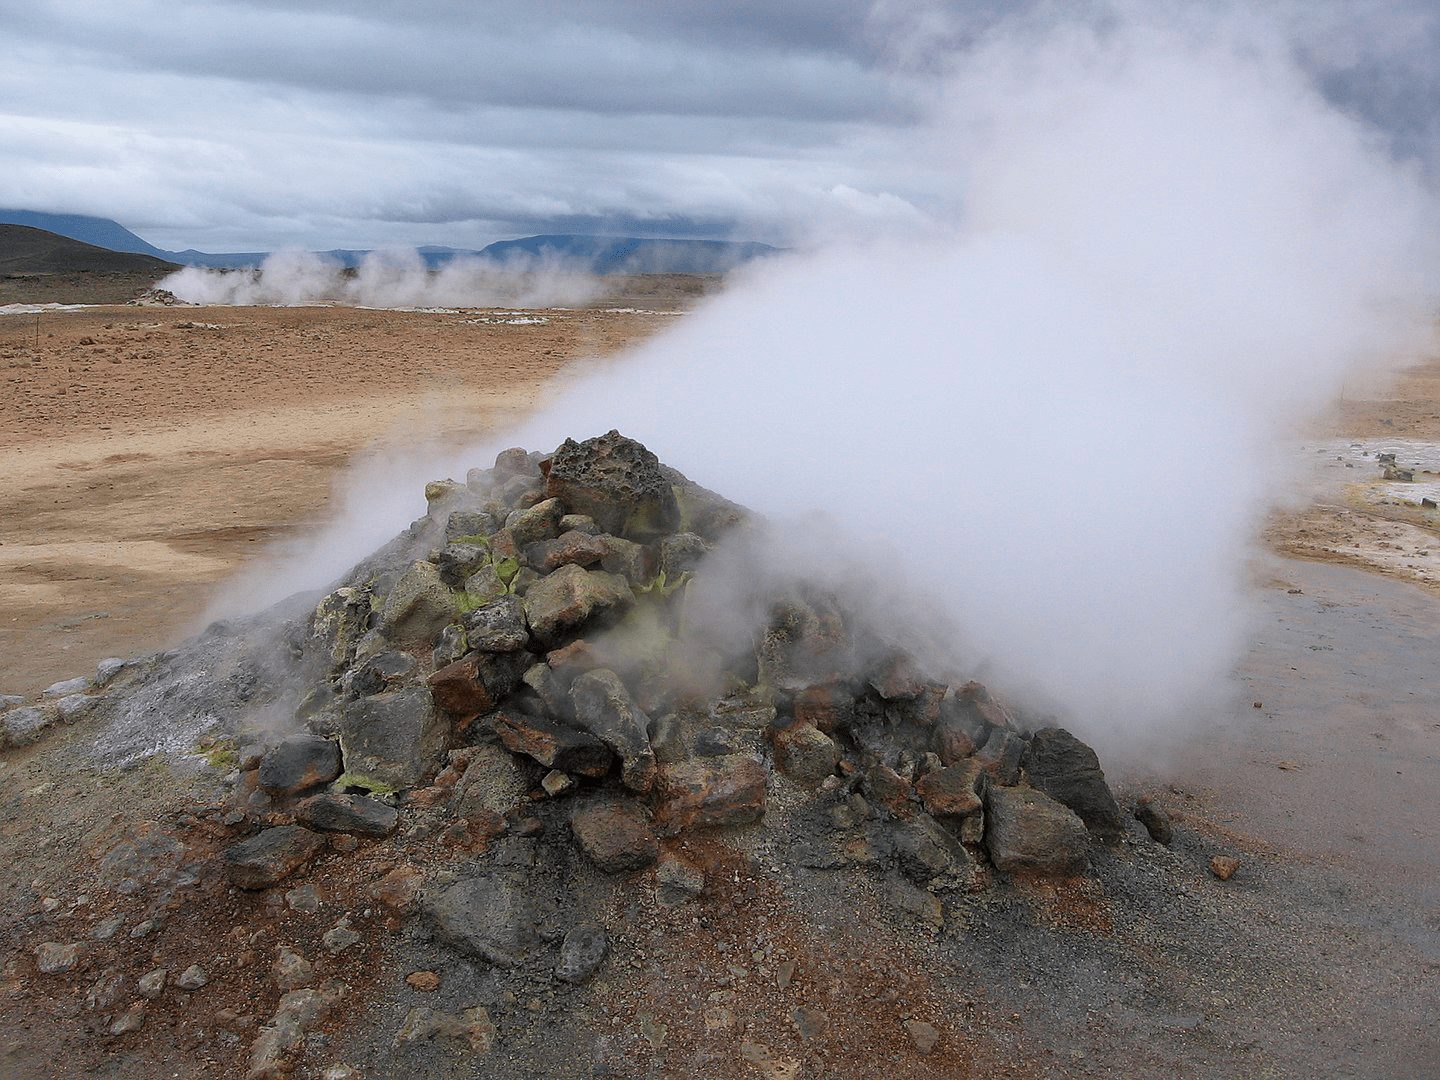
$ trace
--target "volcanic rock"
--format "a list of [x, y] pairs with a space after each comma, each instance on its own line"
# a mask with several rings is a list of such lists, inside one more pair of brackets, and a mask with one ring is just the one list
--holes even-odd
[[525, 672], [534, 662], [529, 653], [515, 652], [494, 653], [474, 652], [434, 672], [427, 680], [435, 704], [456, 720], [464, 722], [496, 709], [501, 701], [519, 685]]
[[547, 573], [563, 565], [572, 564], [587, 567], [595, 565], [612, 552], [608, 538], [573, 530], [562, 533], [559, 537], [534, 544], [525, 549], [526, 561], [537, 571]]
[[808, 723], [798, 723], [771, 734], [776, 765], [783, 773], [802, 785], [813, 786], [820, 783], [824, 778], [833, 774], [841, 758], [840, 750], [831, 738]]
[[558, 536], [560, 519], [565, 514], [565, 507], [559, 499], [548, 498], [528, 508], [514, 511], [507, 517], [504, 528], [510, 535], [517, 551], [523, 551], [531, 546]]
[[917, 780], [915, 787], [926, 811], [957, 835], [964, 843], [980, 843], [983, 838], [984, 820], [983, 802], [979, 793], [982, 789], [984, 776], [981, 764], [973, 759], [968, 759], [959, 765], [944, 767], [925, 774]]
[[457, 617], [455, 596], [443, 580], [435, 564], [422, 560], [413, 563], [394, 585], [387, 596], [377, 626], [387, 639], [402, 644], [420, 643], [429, 646], [442, 628]]
[[460, 619], [471, 648], [488, 653], [512, 652], [525, 648], [529, 640], [529, 631], [522, 602], [517, 596], [505, 595], [463, 614]]
[[659, 845], [645, 811], [637, 803], [625, 800], [598, 798], [579, 803], [571, 814], [571, 828], [581, 849], [598, 868], [607, 873], [624, 873], [641, 869], [655, 862], [659, 854]]
[[758, 820], [764, 815], [768, 774], [762, 762], [751, 756], [738, 754], [659, 766], [655, 789], [660, 800], [656, 818], [671, 832], [697, 827], [719, 827], [745, 824]]
[[39, 706], [11, 709], [0, 716], [0, 730], [4, 736], [4, 744], [12, 746], [26, 746], [38, 740], [44, 730], [54, 724], [59, 716], [54, 710]]
[[991, 783], [986, 790], [986, 816], [985, 843], [991, 862], [1000, 870], [1062, 875], [1075, 875], [1083, 872], [1088, 865], [1088, 833], [1083, 822], [1073, 811], [1041, 792], [1027, 786], [1006, 787]]
[[647, 792], [654, 782], [656, 765], [648, 734], [650, 719], [634, 702], [624, 684], [614, 672], [601, 668], [575, 678], [570, 691], [577, 723], [612, 749], [621, 760], [622, 781], [627, 788], [642, 793]]
[[531, 716], [519, 711], [506, 710], [495, 713], [491, 721], [494, 731], [509, 750], [527, 755], [543, 765], [568, 773], [596, 777], [605, 775], [610, 769], [614, 759], [611, 749], [593, 735], [548, 718]]
[[395, 809], [376, 799], [361, 796], [322, 794], [305, 799], [293, 809], [296, 821], [316, 830], [374, 837], [384, 837], [394, 832], [398, 823], [398, 814]]
[[1031, 785], [1072, 809], [1095, 835], [1109, 841], [1119, 840], [1124, 834], [1124, 827], [1119, 807], [1105, 779], [1096, 754], [1090, 747], [1062, 728], [1050, 727], [1036, 731], [1030, 739], [1022, 761], [1022, 766]]
[[481, 958], [499, 967], [513, 967], [525, 961], [538, 945], [529, 901], [530, 887], [524, 874], [498, 872], [462, 880], [422, 902], [424, 911], [441, 938], [463, 953]]
[[430, 691], [422, 686], [385, 693], [346, 704], [336, 725], [347, 776], [351, 784], [375, 790], [409, 788], [417, 785], [437, 769], [448, 739], [448, 726], [434, 707]]
[[333, 780], [342, 773], [341, 749], [334, 740], [312, 735], [293, 735], [281, 741], [267, 751], [260, 760], [257, 775], [257, 785], [263, 790], [273, 795], [289, 795]]
[[1173, 840], [1173, 826], [1169, 815], [1153, 796], [1145, 795], [1137, 800], [1134, 810], [1134, 816], [1146, 830], [1152, 840], [1168, 846]]
[[605, 928], [597, 923], [581, 923], [572, 928], [563, 938], [555, 974], [560, 981], [572, 984], [583, 983], [593, 976], [605, 958], [609, 941]]
[[356, 694], [364, 696], [377, 694], [400, 686], [403, 682], [418, 666], [414, 657], [407, 653], [389, 650], [370, 657], [353, 667], [349, 685]]
[[572, 564], [559, 568], [533, 585], [524, 597], [524, 610], [534, 637], [547, 649], [557, 648], [593, 619], [604, 617], [607, 622], [621, 615], [634, 604], [634, 594], [624, 578], [602, 571], [589, 571]]
[[222, 858], [229, 879], [238, 887], [251, 890], [265, 888], [278, 882], [302, 867], [325, 847], [325, 839], [316, 833], [298, 826], [284, 825], [265, 830], [224, 850]]
[[643, 542], [674, 531], [680, 523], [680, 513], [673, 487], [662, 471], [657, 457], [641, 444], [612, 430], [608, 434], [578, 443], [568, 438], [551, 457], [545, 488], [547, 495], [560, 499], [571, 512], [590, 516], [604, 532]]

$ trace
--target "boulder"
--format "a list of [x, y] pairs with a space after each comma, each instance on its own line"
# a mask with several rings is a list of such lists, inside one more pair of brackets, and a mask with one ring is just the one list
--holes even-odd
[[513, 595], [503, 595], [462, 615], [460, 621], [465, 630], [471, 648], [483, 652], [511, 652], [525, 648], [530, 638], [523, 602]]
[[441, 938], [462, 953], [477, 957], [499, 967], [514, 967], [529, 959], [539, 944], [529, 898], [533, 889], [523, 874], [499, 872], [462, 880], [423, 900], [423, 910]]
[[1172, 821], [1167, 811], [1150, 795], [1144, 795], [1137, 800], [1133, 812], [1135, 817], [1146, 830], [1151, 839], [1167, 846], [1172, 843], [1174, 836]]
[[1089, 864], [1089, 834], [1080, 818], [1070, 809], [1042, 792], [1025, 785], [1008, 787], [992, 784], [987, 787], [985, 843], [991, 862], [1003, 871], [1068, 876], [1081, 874]]
[[895, 829], [892, 841], [901, 872], [913, 881], [924, 884], [944, 875], [954, 875], [958, 870], [967, 872], [974, 866], [970, 856], [954, 835], [939, 825], [934, 819], [922, 814]]
[[671, 832], [698, 827], [719, 827], [749, 823], [758, 820], [765, 812], [768, 774], [762, 762], [754, 757], [738, 754], [663, 765], [658, 768], [655, 788], [659, 801], [657, 820]]
[[398, 812], [392, 807], [376, 799], [353, 795], [322, 794], [302, 800], [293, 810], [297, 822], [316, 830], [374, 837], [384, 837], [394, 832], [398, 824]]
[[310, 636], [315, 645], [326, 658], [332, 670], [343, 668], [354, 659], [357, 644], [370, 628], [373, 615], [372, 593], [369, 588], [343, 587], [323, 597], [316, 606], [310, 620]]
[[1000, 785], [1013, 785], [1018, 781], [1022, 762], [1027, 746], [1025, 740], [1010, 730], [997, 727], [991, 729], [989, 739], [974, 753], [974, 758], [989, 775]]
[[578, 804], [572, 812], [571, 821], [572, 832], [585, 855], [601, 870], [607, 873], [624, 873], [642, 869], [654, 863], [659, 855], [659, 844], [645, 810], [633, 801], [604, 798], [596, 798]]
[[517, 710], [498, 711], [491, 720], [492, 727], [507, 749], [515, 753], [525, 754], [546, 767], [578, 775], [597, 777], [606, 775], [615, 760], [612, 751], [598, 737], [553, 719], [528, 715]]
[[1065, 729], [1049, 727], [1034, 732], [1021, 761], [1029, 784], [1075, 811], [1093, 834], [1107, 841], [1118, 841], [1125, 833], [1120, 807], [1106, 781], [1097, 756], [1092, 749]]
[[477, 542], [450, 542], [434, 556], [434, 562], [440, 578], [448, 588], [460, 588], [465, 581], [478, 570], [491, 564], [491, 554], [488, 544]]
[[627, 788], [642, 793], [649, 791], [654, 781], [656, 765], [648, 734], [650, 719], [634, 702], [621, 679], [612, 671], [602, 668], [587, 672], [573, 680], [570, 692], [577, 724], [598, 738], [621, 758], [622, 781]]
[[676, 531], [681, 517], [673, 486], [662, 471], [658, 458], [641, 444], [613, 430], [607, 434], [578, 443], [567, 438], [551, 458], [545, 488], [548, 496], [560, 499], [570, 512], [590, 516], [604, 532], [635, 540], [648, 540]]
[[287, 796], [331, 781], [342, 774], [341, 748], [334, 740], [313, 735], [298, 734], [285, 738], [265, 752], [260, 761], [257, 774], [257, 786], [272, 795]]
[[491, 515], [482, 511], [455, 511], [450, 514], [446, 521], [445, 539], [447, 544], [459, 542], [478, 542], [496, 530], [498, 524]]
[[694, 571], [711, 548], [698, 534], [684, 532], [665, 537], [661, 540], [659, 556], [660, 571], [671, 581], [685, 573]]
[[572, 564], [587, 567], [595, 565], [612, 552], [606, 538], [574, 530], [562, 533], [559, 537], [533, 544], [525, 549], [526, 560], [533, 568], [542, 573], [547, 573], [563, 565]]
[[814, 786], [834, 773], [841, 756], [839, 749], [827, 735], [808, 723], [798, 723], [773, 733], [771, 737], [776, 766], [786, 775], [801, 785]]
[[438, 568], [429, 561], [413, 562], [391, 589], [380, 612], [378, 627], [387, 639], [398, 643], [430, 645], [441, 629], [455, 619], [457, 612], [455, 596], [442, 579]]
[[430, 691], [423, 687], [413, 687], [360, 699], [346, 704], [336, 725], [347, 776], [356, 785], [376, 790], [409, 788], [417, 785], [436, 770], [448, 742], [449, 725], [434, 706]]
[[534, 637], [547, 649], [555, 648], [593, 621], [610, 621], [624, 614], [634, 603], [634, 594], [625, 578], [601, 571], [589, 571], [572, 564], [561, 567], [532, 585], [524, 597], [524, 611]]
[[327, 845], [325, 839], [317, 833], [296, 825], [283, 825], [265, 830], [226, 849], [222, 854], [222, 861], [230, 881], [239, 888], [253, 890], [266, 888], [282, 880], [306, 864]]
[[0, 715], [0, 731], [3, 731], [5, 745], [14, 746], [28, 745], [36, 741], [44, 730], [54, 724], [58, 717], [55, 710], [39, 706], [30, 706], [19, 708], [14, 708]]
[[466, 722], [496, 709], [502, 700], [519, 686], [525, 672], [534, 662], [528, 653], [495, 653], [473, 652], [435, 672], [427, 680], [435, 704], [457, 721]]
[[604, 571], [621, 576], [633, 584], [645, 585], [655, 578], [659, 564], [651, 547], [616, 536], [605, 534], [597, 538], [604, 550], [600, 565]]
[[414, 657], [407, 653], [394, 650], [387, 650], [369, 657], [352, 667], [349, 681], [350, 689], [360, 695], [372, 695], [399, 687], [418, 666]]
[[508, 531], [518, 551], [523, 551], [532, 545], [555, 538], [559, 532], [559, 523], [566, 510], [559, 499], [548, 498], [527, 508], [514, 511], [507, 517], [504, 528]]
[[982, 789], [985, 775], [979, 762], [967, 758], [958, 764], [933, 770], [917, 779], [915, 787], [925, 811], [955, 833], [964, 843], [979, 843], [983, 840], [984, 818], [983, 802], [979, 793]]
[[453, 810], [455, 817], [474, 821], [492, 815], [503, 817], [510, 815], [525, 798], [531, 786], [515, 756], [500, 746], [480, 745], [452, 753], [452, 760], [463, 762], [466, 768], [455, 787]]

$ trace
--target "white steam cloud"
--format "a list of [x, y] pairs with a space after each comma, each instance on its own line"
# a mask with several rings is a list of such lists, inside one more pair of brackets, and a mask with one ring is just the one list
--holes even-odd
[[[1285, 436], [1331, 397], [1355, 365], [1388, 363], [1428, 343], [1432, 222], [1429, 197], [1358, 125], [1326, 104], [1276, 41], [1258, 33], [1189, 33], [1134, 20], [998, 36], [965, 57], [932, 126], [915, 138], [914, 157], [940, 165], [953, 187], [931, 201], [963, 210], [920, 234], [768, 262], [627, 360], [577, 388], [502, 442], [539, 449], [617, 427], [699, 482], [777, 519], [799, 520], [820, 510], [882, 583], [911, 588], [954, 620], [956, 660], [1050, 705], [1102, 747], [1191, 718], [1230, 692], [1229, 675], [1246, 638], [1245, 567], [1264, 508], [1284, 485]], [[503, 445], [492, 443], [431, 464], [432, 475], [459, 475]], [[797, 537], [785, 557], [814, 566], [816, 550]], [[392, 527], [420, 511], [419, 487]]]
[[500, 261], [457, 255], [432, 271], [418, 251], [404, 248], [385, 248], [367, 253], [352, 274], [321, 254], [293, 249], [271, 254], [257, 270], [221, 270], [187, 267], [166, 277], [157, 285], [187, 302], [206, 305], [279, 306], [332, 303], [375, 308], [517, 307], [572, 306], [586, 303], [601, 291], [598, 277], [559, 256], [516, 256]]

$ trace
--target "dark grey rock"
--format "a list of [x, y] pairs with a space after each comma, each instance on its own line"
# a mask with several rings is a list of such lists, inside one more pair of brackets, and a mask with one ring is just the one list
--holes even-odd
[[654, 782], [656, 765], [648, 734], [650, 719], [632, 699], [622, 680], [612, 671], [601, 668], [583, 674], [573, 681], [570, 693], [578, 726], [593, 734], [614, 751], [621, 760], [623, 784], [632, 790], [643, 793], [649, 791]]
[[231, 846], [222, 853], [222, 861], [229, 879], [238, 887], [249, 890], [266, 888], [282, 880], [306, 864], [327, 845], [325, 839], [318, 834], [300, 826], [286, 825], [267, 829], [246, 840]]
[[928, 815], [918, 815], [915, 819], [902, 823], [895, 828], [892, 841], [900, 870], [910, 879], [923, 884], [943, 875], [953, 874], [958, 870], [969, 870], [973, 864], [969, 854], [956, 838]]
[[496, 530], [497, 524], [492, 516], [482, 511], [453, 511], [447, 519], [445, 537], [447, 544], [463, 540], [476, 540], [487, 536]]
[[603, 962], [608, 951], [608, 936], [604, 927], [596, 923], [580, 923], [566, 933], [561, 945], [559, 959], [554, 973], [560, 981], [572, 984], [583, 983], [593, 976]]
[[517, 596], [505, 595], [461, 615], [461, 624], [465, 629], [470, 647], [478, 651], [500, 653], [523, 649], [529, 641], [529, 630], [522, 601]]
[[56, 712], [59, 720], [67, 724], [76, 722], [94, 709], [97, 703], [97, 699], [89, 694], [79, 693], [64, 696], [55, 702]]
[[1174, 836], [1171, 818], [1162, 806], [1150, 795], [1139, 797], [1134, 808], [1134, 816], [1146, 830], [1152, 840], [1167, 846], [1172, 843]]
[[423, 909], [441, 939], [463, 953], [480, 958], [499, 967], [515, 967], [530, 957], [539, 943], [529, 898], [532, 890], [525, 875], [511, 872], [491, 874], [462, 880], [423, 901]]
[[568, 773], [594, 777], [604, 776], [612, 768], [614, 753], [597, 737], [561, 721], [509, 709], [496, 712], [491, 721], [492, 727], [508, 750], [526, 755], [543, 765]]
[[446, 666], [462, 658], [469, 650], [467, 637], [463, 627], [458, 622], [446, 626], [441, 632], [431, 654], [432, 666], [438, 669]]
[[132, 666], [132, 662], [126, 659], [117, 657], [104, 658], [98, 662], [94, 683], [97, 689], [106, 687], [126, 668]]
[[356, 664], [352, 671], [350, 686], [355, 693], [366, 696], [380, 693], [400, 686], [418, 667], [417, 661], [410, 654], [396, 650], [387, 650], [378, 653]]
[[1124, 834], [1124, 825], [1119, 807], [1101, 769], [1098, 758], [1094, 750], [1063, 728], [1051, 727], [1035, 731], [1021, 762], [1028, 782], [1074, 811], [1093, 834], [1107, 841], [1118, 841]]
[[465, 543], [451, 542], [434, 555], [433, 560], [441, 580], [450, 588], [458, 588], [481, 567], [491, 565], [491, 552], [488, 545], [479, 542]]
[[661, 540], [659, 559], [661, 571], [669, 581], [678, 578], [684, 573], [694, 571], [711, 548], [700, 535], [686, 532], [665, 537]]
[[316, 830], [374, 837], [384, 837], [394, 832], [398, 823], [398, 813], [396, 809], [376, 799], [353, 795], [320, 794], [301, 801], [293, 810], [296, 821]]
[[290, 795], [332, 781], [342, 773], [341, 748], [333, 739], [303, 734], [290, 736], [270, 748], [261, 759], [258, 768], [257, 785], [263, 790], [273, 795]]
[[435, 707], [429, 690], [423, 687], [412, 687], [357, 700], [346, 704], [337, 723], [337, 731], [347, 775], [364, 787], [397, 789], [416, 786], [438, 768], [448, 739], [449, 725]]

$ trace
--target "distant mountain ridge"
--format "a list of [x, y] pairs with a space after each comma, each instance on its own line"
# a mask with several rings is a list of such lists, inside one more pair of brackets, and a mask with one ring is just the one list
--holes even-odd
[[[503, 264], [517, 258], [554, 258], [567, 266], [599, 274], [626, 273], [677, 273], [704, 274], [723, 273], [750, 260], [778, 253], [780, 249], [763, 243], [705, 240], [593, 236], [580, 234], [548, 234], [496, 242], [480, 250], [427, 246], [416, 249], [432, 270], [457, 257], [474, 257]], [[212, 268], [258, 267], [270, 252], [206, 253], [191, 249], [175, 252], [158, 249], [113, 220], [82, 215], [0, 209], [0, 225], [18, 225], [42, 230], [114, 252], [129, 252], [184, 265]], [[370, 251], [340, 249], [316, 253], [347, 267], [357, 266]]]

